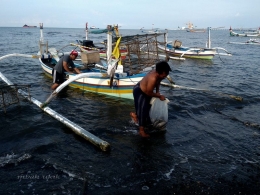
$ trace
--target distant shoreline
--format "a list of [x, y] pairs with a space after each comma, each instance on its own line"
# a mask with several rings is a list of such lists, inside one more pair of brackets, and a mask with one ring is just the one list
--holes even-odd
[[[43, 28], [50, 28], [67, 29], [84, 29], [84, 27], [52, 27], [46, 26]], [[256, 29], [254, 28], [232, 28], [232, 30], [237, 31], [246, 31]], [[21, 26], [0, 26], [0, 28], [21, 28]], [[221, 29], [219, 29], [211, 28], [212, 31], [220, 31], [225, 30], [229, 31], [229, 28]], [[186, 28], [185, 30], [175, 29], [166, 29], [169, 31], [186, 31]], [[132, 29], [128, 29], [122, 28], [119, 30], [137, 30], [140, 28]], [[37, 26], [23, 27], [22, 25], [22, 28], [38, 28]], [[160, 30], [165, 31], [163, 30], [167, 28], [163, 28]], [[95, 29], [90, 29], [93, 30]]]

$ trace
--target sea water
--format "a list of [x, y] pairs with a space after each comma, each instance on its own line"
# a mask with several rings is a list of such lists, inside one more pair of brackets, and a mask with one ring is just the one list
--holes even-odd
[[[129, 113], [134, 110], [134, 102], [130, 100], [119, 99], [67, 87], [48, 105], [54, 110], [100, 138], [110, 143], [111, 147], [111, 152], [104, 152], [74, 133], [68, 128], [26, 100], [21, 99], [20, 104], [9, 106], [6, 113], [0, 109], [0, 194], [7, 194], [257, 194], [260, 187], [259, 181], [260, 173], [260, 131], [259, 126], [260, 110], [259, 91], [260, 85], [259, 75], [260, 47], [252, 45], [232, 45], [227, 42], [240, 42], [247, 41], [247, 37], [230, 37], [228, 31], [222, 30], [211, 31], [211, 41], [212, 47], [222, 47], [231, 52], [233, 56], [216, 56], [211, 60], [193, 60], [177, 61], [173, 60], [169, 62], [172, 69], [170, 75], [177, 85], [206, 90], [173, 89], [168, 87], [161, 86], [160, 90], [170, 101], [168, 105], [169, 113], [166, 133], [152, 136], [148, 139], [144, 139], [139, 136], [137, 127], [131, 123]], [[51, 79], [45, 75], [37, 59], [18, 57], [10, 57], [0, 61], [0, 71], [13, 83], [30, 85], [30, 92], [32, 96], [42, 102], [46, 100], [51, 93]], [[0, 56], [16, 53], [33, 55], [37, 53], [40, 34], [39, 28], [0, 28]], [[77, 40], [85, 40], [85, 29], [43, 28], [44, 40], [48, 41], [48, 45], [62, 51], [64, 46]], [[206, 47], [207, 33], [189, 33], [185, 31], [168, 31], [168, 41], [180, 40], [184, 46]], [[96, 35], [89, 34], [89, 38], [97, 44], [106, 39], [106, 34]], [[140, 30], [123, 30], [119, 32], [126, 35], [135, 34], [141, 34]], [[243, 97], [243, 101], [236, 101], [230, 95]]]

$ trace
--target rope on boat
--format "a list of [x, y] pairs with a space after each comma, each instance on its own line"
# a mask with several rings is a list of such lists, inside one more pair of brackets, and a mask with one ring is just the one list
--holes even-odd
[[[218, 53], [219, 59], [220, 59], [223, 64], [224, 62], [220, 56], [222, 55], [223, 56], [232, 56], [232, 54], [225, 49], [221, 47], [215, 47], [211, 49], [216, 49], [217, 55]], [[219, 53], [219, 50], [223, 50], [227, 53]]]
[[58, 50], [57, 49], [57, 53], [58, 53], [66, 47], [71, 46], [69, 45], [65, 45], [65, 46]]
[[220, 56], [218, 51], [217, 49], [218, 56], [221, 62], [224, 64], [224, 62]]

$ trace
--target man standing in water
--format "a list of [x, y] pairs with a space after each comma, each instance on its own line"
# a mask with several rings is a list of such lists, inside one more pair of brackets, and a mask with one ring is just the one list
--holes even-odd
[[65, 79], [64, 78], [64, 73], [65, 71], [70, 73], [74, 73], [73, 70], [77, 73], [80, 74], [81, 72], [75, 66], [73, 62], [77, 57], [78, 56], [78, 52], [75, 50], [74, 50], [69, 54], [71, 55], [64, 55], [54, 67], [52, 71], [53, 80], [53, 84], [51, 88], [53, 90], [55, 90], [59, 85], [63, 83]]
[[[139, 82], [135, 85], [133, 89], [133, 93], [135, 105], [135, 111], [137, 112], [131, 112], [130, 115], [134, 121], [134, 122], [139, 124], [139, 134], [143, 137], [149, 137], [149, 135], [145, 133], [144, 128], [144, 126], [148, 125], [150, 122], [149, 112], [150, 110], [150, 101], [152, 97], [156, 97], [160, 99], [161, 101], [165, 100], [165, 96], [160, 94], [159, 91], [160, 82], [168, 76], [169, 72], [171, 69], [169, 65], [166, 61], [161, 61], [156, 64], [156, 68], [150, 72]], [[155, 88], [155, 93], [154, 91]]]

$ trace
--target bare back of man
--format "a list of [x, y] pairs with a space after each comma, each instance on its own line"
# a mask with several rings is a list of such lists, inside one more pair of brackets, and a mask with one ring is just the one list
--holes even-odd
[[153, 92], [157, 84], [157, 75], [158, 75], [154, 69], [153, 71], [149, 72], [140, 82], [140, 87], [143, 92], [149, 96], [153, 96], [152, 97], [156, 95], [157, 94]]
[[[159, 92], [159, 87], [160, 83], [163, 78], [161, 78], [159, 74], [154, 70], [153, 70], [147, 74], [140, 82], [140, 87], [143, 92], [148, 95], [148, 96], [161, 98], [161, 96]], [[156, 87], [156, 91], [154, 93], [154, 90]], [[164, 97], [163, 98], [164, 100]]]

